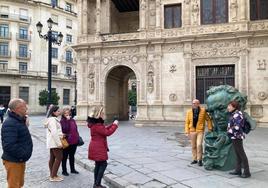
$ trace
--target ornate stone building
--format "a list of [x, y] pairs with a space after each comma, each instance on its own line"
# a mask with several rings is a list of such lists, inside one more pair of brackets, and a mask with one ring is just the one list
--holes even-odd
[[86, 118], [90, 109], [97, 105], [103, 105], [108, 119], [118, 115], [120, 119], [128, 119], [127, 114], [128, 110], [127, 99], [127, 85], [129, 77], [135, 75], [137, 86], [137, 125], [148, 124], [158, 124], [165, 125], [184, 120], [185, 112], [190, 106], [193, 98], [199, 98], [203, 104], [206, 97], [206, 91], [210, 86], [225, 84], [233, 85], [248, 96], [248, 112], [261, 123], [268, 122], [268, 19], [268, 2], [257, 0], [142, 0], [78, 0], [78, 6], [79, 32], [78, 43], [74, 48], [78, 54], [78, 118], [82, 120]]
[[53, 34], [55, 35], [61, 32], [64, 36], [61, 46], [55, 45], [52, 46], [52, 87], [58, 94], [60, 98], [59, 103], [60, 106], [74, 104], [75, 86], [74, 71], [76, 68], [75, 54], [71, 46], [76, 43], [77, 27], [77, 13], [76, 0], [0, 0], [0, 103], [6, 106], [11, 98], [19, 97], [24, 99], [29, 104], [29, 113], [44, 113], [47, 107], [39, 105], [39, 92], [44, 89], [47, 89], [48, 51], [48, 42], [40, 38], [36, 29], [36, 25], [39, 21], [44, 25], [42, 34], [46, 33], [48, 29], [47, 25], [47, 21], [50, 17], [54, 22], [52, 28]]

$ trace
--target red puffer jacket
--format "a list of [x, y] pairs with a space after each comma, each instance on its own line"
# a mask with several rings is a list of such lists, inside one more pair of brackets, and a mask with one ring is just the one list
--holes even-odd
[[109, 136], [113, 134], [118, 127], [116, 124], [112, 124], [106, 127], [104, 124], [100, 123], [95, 123], [97, 124], [89, 124], [88, 127], [90, 128], [91, 134], [91, 139], [88, 150], [88, 159], [96, 161], [103, 161], [108, 160], [108, 151], [107, 136]]

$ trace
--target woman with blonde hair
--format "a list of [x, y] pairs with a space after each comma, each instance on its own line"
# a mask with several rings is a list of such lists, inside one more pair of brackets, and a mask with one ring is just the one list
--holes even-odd
[[68, 176], [67, 168], [66, 167], [67, 159], [69, 156], [70, 171], [71, 173], [78, 174], [79, 172], [75, 170], [75, 155], [79, 139], [79, 135], [76, 122], [72, 117], [71, 114], [71, 109], [68, 107], [64, 107], [63, 110], [62, 117], [60, 122], [62, 130], [62, 131], [65, 135], [69, 144], [69, 145], [67, 148], [63, 149], [62, 171], [62, 173], [64, 176]]

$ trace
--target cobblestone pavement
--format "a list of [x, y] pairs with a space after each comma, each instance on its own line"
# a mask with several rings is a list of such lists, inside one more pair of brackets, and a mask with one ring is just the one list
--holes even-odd
[[[32, 137], [34, 145], [33, 155], [30, 159], [26, 164], [26, 172], [25, 183], [24, 188], [62, 188], [86, 188], [93, 187], [93, 173], [77, 165], [76, 166], [77, 171], [79, 171], [78, 175], [71, 174], [67, 177], [64, 177], [64, 181], [60, 182], [49, 182], [48, 178], [49, 176], [48, 162], [49, 158], [49, 153], [44, 142], [40, 140], [38, 136], [33, 134]], [[1, 160], [0, 165], [0, 188], [7, 188], [6, 179], [6, 172], [3, 165]], [[2, 149], [0, 144], [0, 157], [2, 154]], [[57, 174], [61, 175], [61, 166]], [[33, 126], [31, 130], [35, 129]], [[45, 131], [44, 129], [41, 131]]]
[[[191, 158], [191, 149], [188, 141], [183, 134], [183, 126], [173, 127], [144, 127], [138, 128], [133, 126], [133, 122], [120, 122], [119, 128], [115, 134], [108, 138], [109, 146], [110, 150], [109, 155], [108, 167], [106, 171], [105, 178], [106, 182], [110, 184], [110, 187], [125, 187], [132, 188], [137, 187], [146, 188], [159, 188], [163, 187], [168, 188], [199, 187], [210, 188], [218, 187], [216, 188], [241, 187], [249, 187], [268, 188], [268, 141], [267, 137], [268, 133], [268, 128], [258, 128], [254, 131], [250, 133], [245, 141], [245, 149], [248, 156], [252, 174], [252, 177], [248, 179], [242, 179], [238, 177], [230, 176], [228, 172], [214, 171], [207, 171], [202, 167], [195, 165], [189, 165]], [[85, 125], [79, 125], [79, 131], [85, 142], [83, 146], [78, 148], [77, 155], [77, 162], [87, 170], [92, 170], [95, 164], [87, 159], [87, 149], [90, 137], [88, 128]], [[45, 131], [42, 122], [45, 117], [33, 116], [31, 119], [31, 133], [36, 136], [41, 140], [45, 141]], [[80, 185], [79, 179], [74, 179], [72, 187], [83, 187], [83, 180]], [[86, 173], [85, 184], [90, 181], [90, 175]], [[38, 175], [36, 172], [36, 176], [44, 178], [46, 170]], [[35, 159], [30, 160], [35, 161]]]

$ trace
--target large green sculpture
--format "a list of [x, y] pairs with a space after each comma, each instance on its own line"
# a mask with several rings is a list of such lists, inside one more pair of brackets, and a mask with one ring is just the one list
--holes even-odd
[[238, 101], [241, 107], [241, 111], [243, 112], [253, 128], [255, 128], [256, 124], [254, 120], [244, 111], [246, 107], [247, 97], [241, 93], [233, 87], [228, 85], [222, 85], [220, 86], [213, 87], [207, 91], [208, 98], [206, 102], [207, 104], [207, 110], [212, 118], [213, 124], [213, 131], [206, 133], [205, 138], [205, 152], [203, 162], [204, 160], [204, 165], [205, 169], [210, 170], [214, 169], [223, 170], [229, 170], [234, 169], [236, 161], [236, 157], [233, 149], [231, 141], [227, 135], [226, 130], [227, 130], [227, 126], [229, 115], [227, 111], [227, 106], [230, 101], [234, 100]]

